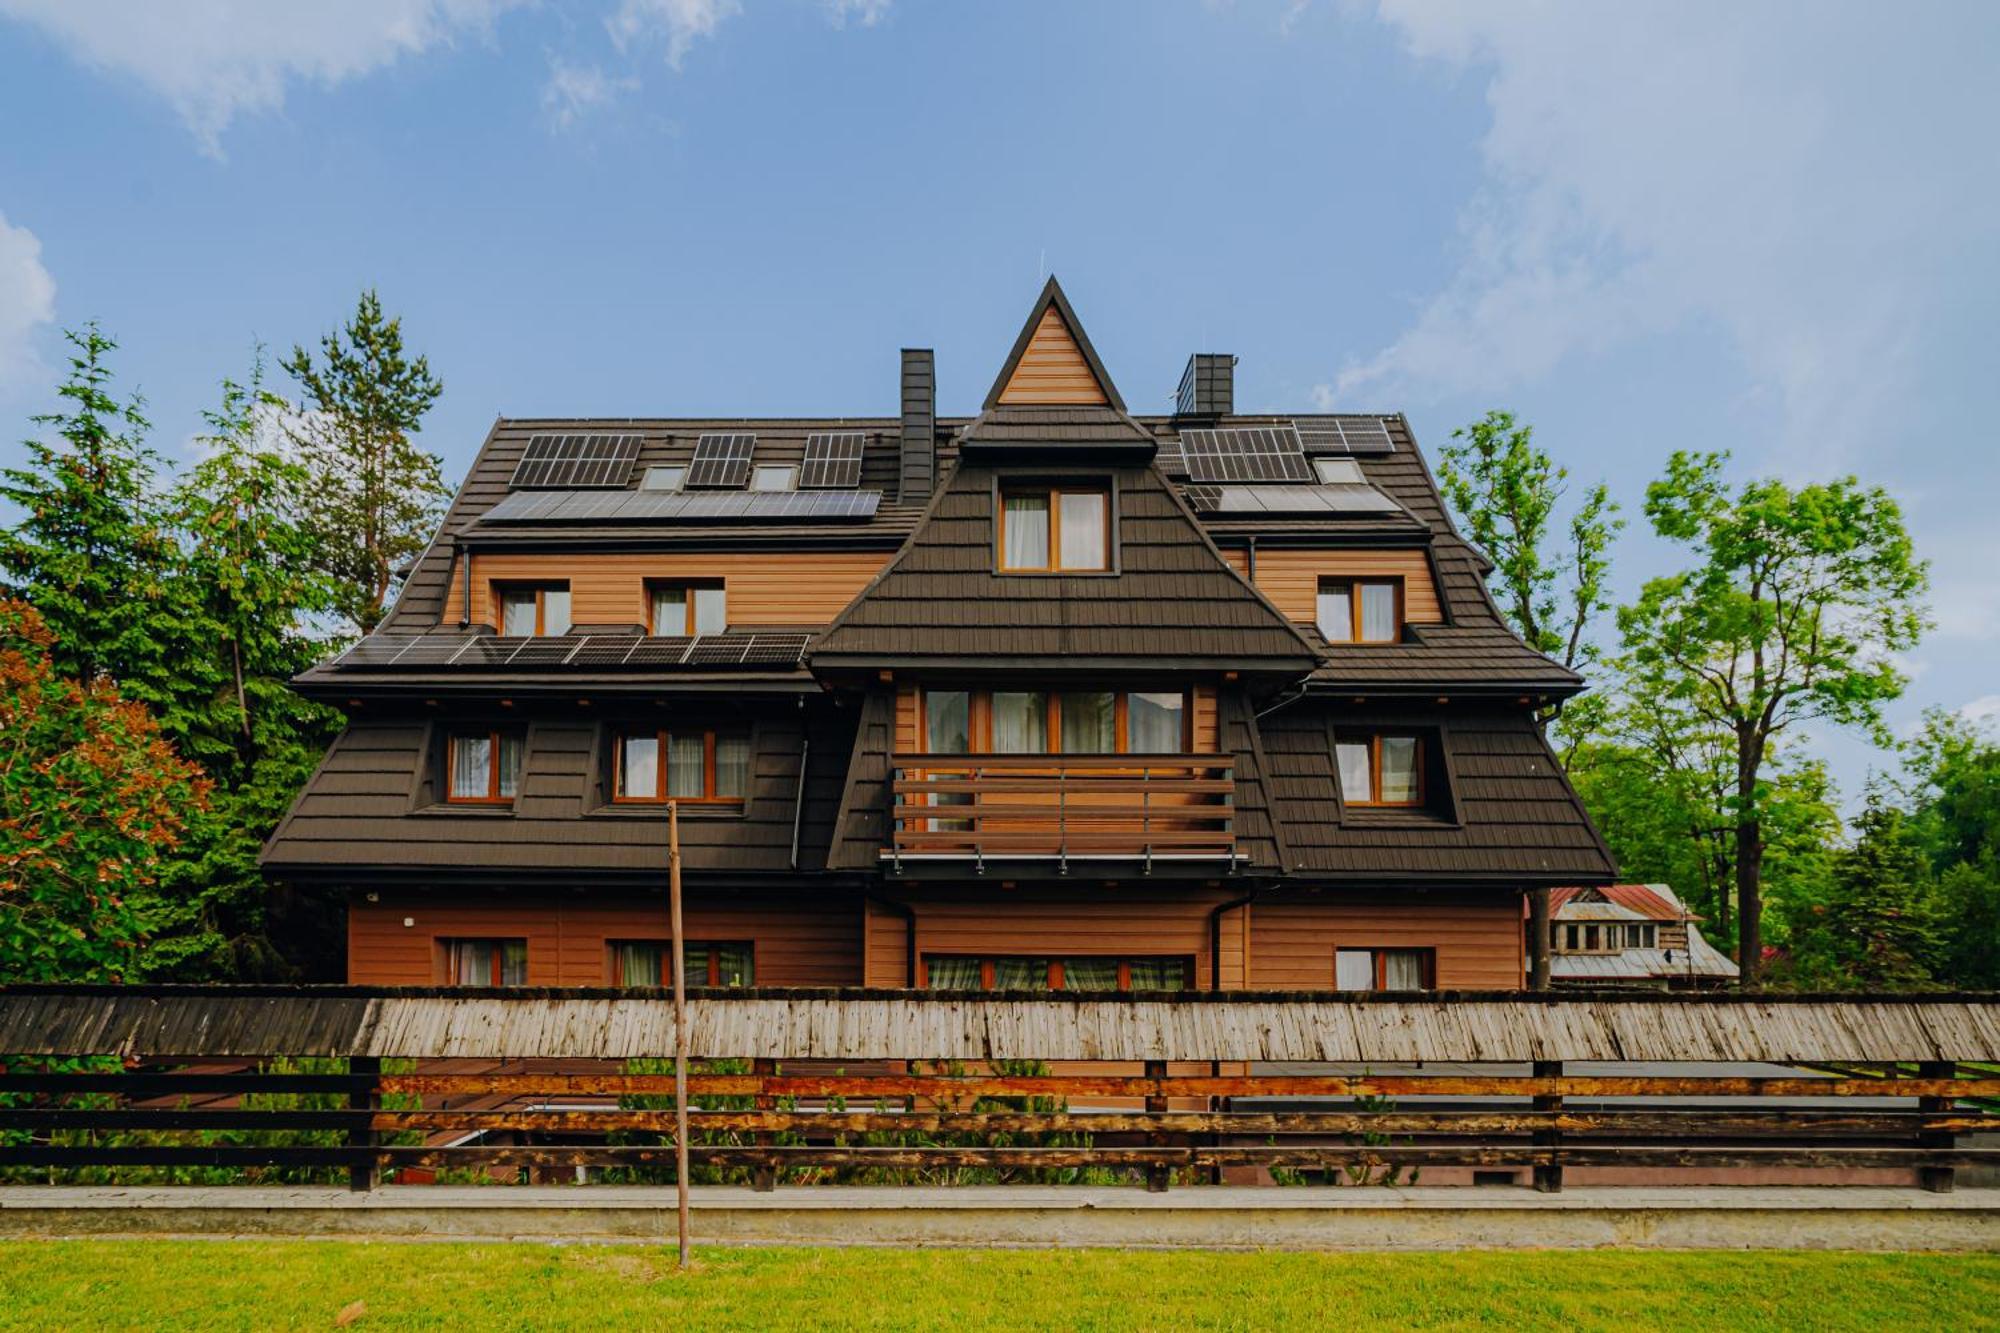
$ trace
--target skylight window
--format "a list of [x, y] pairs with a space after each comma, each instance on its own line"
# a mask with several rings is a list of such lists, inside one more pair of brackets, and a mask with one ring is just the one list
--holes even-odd
[[641, 489], [649, 491], [678, 491], [682, 489], [686, 479], [687, 469], [683, 466], [651, 466], [646, 469], [642, 480]]
[[759, 465], [754, 468], [748, 489], [753, 492], [788, 492], [796, 489], [798, 467], [789, 465]]
[[1323, 484], [1367, 484], [1360, 464], [1353, 459], [1336, 457], [1319, 457], [1312, 460], [1318, 481]]

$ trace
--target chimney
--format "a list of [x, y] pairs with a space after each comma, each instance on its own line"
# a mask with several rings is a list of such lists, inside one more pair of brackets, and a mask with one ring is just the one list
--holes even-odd
[[935, 467], [935, 387], [934, 352], [930, 349], [906, 349], [901, 351], [901, 457], [899, 498], [902, 503], [926, 503], [933, 492]]
[[1237, 359], [1231, 354], [1196, 353], [1190, 356], [1179, 385], [1175, 415], [1181, 417], [1219, 417], [1233, 414], [1233, 369]]

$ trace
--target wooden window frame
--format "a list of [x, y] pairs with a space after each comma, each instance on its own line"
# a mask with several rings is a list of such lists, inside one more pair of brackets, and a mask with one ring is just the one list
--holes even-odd
[[658, 742], [658, 756], [656, 768], [656, 796], [626, 796], [621, 791], [624, 770], [623, 751], [628, 738], [650, 734], [642, 730], [620, 730], [614, 737], [612, 790], [614, 804], [648, 806], [663, 805], [671, 801], [681, 804], [727, 806], [743, 806], [747, 800], [747, 792], [740, 796], [717, 796], [717, 738], [742, 738], [748, 745], [750, 732], [723, 728], [706, 728], [697, 733], [691, 729], [678, 733], [687, 739], [699, 734], [703, 740], [703, 796], [668, 796], [667, 777], [670, 752], [674, 730], [662, 729], [650, 733]]
[[463, 796], [455, 794], [456, 740], [476, 738], [483, 733], [472, 729], [449, 729], [445, 738], [445, 782], [444, 791], [446, 803], [456, 805], [510, 805], [518, 798], [518, 794], [504, 795], [500, 793], [503, 740], [516, 740], [522, 745], [523, 769], [525, 773], [525, 738], [515, 732], [501, 729], [489, 729], [484, 733], [489, 741], [491, 759], [488, 768], [487, 793], [482, 796]]
[[[693, 594], [696, 589], [712, 589], [721, 591], [724, 599], [724, 631], [728, 626], [728, 603], [727, 580], [720, 578], [706, 579], [649, 579], [644, 582], [645, 612], [648, 634], [657, 637], [696, 637], [696, 600]], [[670, 630], [662, 629], [655, 621], [657, 592], [672, 589], [682, 590], [684, 594], [684, 622], [682, 628]]]
[[[446, 984], [452, 986], [486, 986], [496, 989], [508, 988], [504, 982], [505, 945], [518, 943], [522, 949], [524, 976], [523, 986], [528, 984], [525, 978], [529, 941], [523, 936], [456, 935], [439, 937], [437, 942], [444, 956]], [[485, 943], [492, 946], [491, 978], [483, 982], [473, 982], [451, 976], [456, 963], [456, 949], [460, 944]]]
[[[706, 978], [688, 977], [687, 985], [724, 989], [717, 950], [725, 948], [741, 948], [750, 958], [752, 979], [749, 985], [727, 989], [749, 989], [755, 986], [756, 952], [754, 940], [728, 939], [689, 939], [683, 940], [683, 949], [698, 947], [708, 950]], [[662, 986], [671, 987], [671, 939], [655, 937], [620, 937], [607, 939], [605, 943], [609, 957], [608, 968], [613, 986], [622, 988], [628, 985], [622, 976], [621, 949], [629, 946], [648, 945], [656, 947], [662, 955]]]
[[1420, 955], [1421, 979], [1419, 991], [1433, 991], [1437, 989], [1437, 952], [1435, 946], [1384, 945], [1341, 943], [1334, 947], [1334, 984], [1338, 986], [1338, 954], [1346, 952], [1365, 952], [1370, 954], [1374, 980], [1372, 993], [1413, 993], [1406, 991], [1387, 991], [1387, 956], [1391, 953], [1414, 953]]
[[[1184, 954], [1106, 954], [1072, 953], [1071, 958], [1117, 961], [1117, 992], [1131, 991], [1131, 969], [1135, 962], [1177, 961], [1184, 965], [1188, 984], [1182, 989], [1190, 991], [1198, 988], [1198, 958]], [[1004, 960], [1033, 958], [1033, 954], [975, 954], [944, 952], [933, 952], [919, 955], [918, 989], [929, 989], [929, 968], [932, 960], [976, 960], [980, 965], [980, 990], [994, 990], [997, 977], [997, 963]], [[1046, 989], [1065, 990], [1064, 962], [1062, 958], [1052, 956], [1046, 960]]]
[[[1102, 575], [1114, 572], [1114, 516], [1111, 487], [1103, 483], [1072, 485], [1050, 483], [1046, 485], [1010, 485], [998, 489], [995, 505], [996, 572], [1004, 574]], [[1069, 567], [1061, 564], [1061, 500], [1064, 495], [1090, 495], [1103, 500], [1104, 544], [1102, 565], [1094, 567]], [[1013, 566], [1006, 563], [1006, 502], [1009, 498], [1042, 497], [1048, 505], [1048, 564], [1041, 566]]]
[[[1315, 585], [1314, 622], [1324, 638], [1324, 627], [1320, 625], [1318, 598], [1332, 588], [1343, 587], [1348, 591], [1350, 626], [1349, 637], [1344, 640], [1327, 640], [1332, 646], [1376, 646], [1401, 642], [1406, 624], [1406, 580], [1402, 575], [1377, 576], [1321, 575]], [[1361, 637], [1363, 621], [1361, 589], [1368, 585], [1385, 585], [1392, 588], [1394, 601], [1394, 624], [1391, 636], [1385, 639], [1365, 639]]]
[[[570, 582], [565, 579], [546, 580], [496, 580], [492, 582], [490, 592], [494, 613], [494, 626], [496, 633], [504, 637], [519, 637], [505, 635], [505, 603], [508, 595], [529, 592], [533, 593], [535, 608], [535, 627], [531, 637], [549, 637], [546, 628], [546, 593], [552, 590], [572, 591]], [[574, 626], [574, 601], [570, 609]]]
[[[1066, 752], [1061, 749], [1061, 696], [1066, 693], [1112, 693], [1114, 713], [1114, 749], [1108, 754], [1142, 759], [1173, 752], [1134, 752], [1129, 749], [1129, 696], [1133, 693], [1179, 693], [1182, 700], [1181, 754], [1192, 754], [1195, 695], [1191, 688], [1176, 690], [1131, 689], [1105, 690], [1045, 689], [1045, 733], [1052, 748], [1042, 753], [1057, 757], [1103, 753], [1099, 752]], [[964, 688], [941, 686], [936, 689], [942, 693], [965, 693], [968, 698], [968, 757], [993, 754], [992, 688]], [[933, 687], [919, 686], [916, 691], [915, 738], [925, 754], [929, 753], [928, 696]], [[999, 693], [1032, 692], [1002, 689]]]
[[[1425, 739], [1421, 734], [1397, 731], [1360, 734], [1335, 732], [1335, 774], [1339, 775], [1338, 746], [1345, 744], [1367, 743], [1370, 754], [1370, 791], [1365, 799], [1355, 798], [1342, 788], [1341, 797], [1344, 804], [1351, 807], [1402, 810], [1421, 808], [1428, 803], [1428, 778]], [[1382, 779], [1381, 746], [1386, 739], [1411, 740], [1415, 747], [1415, 797], [1407, 801], [1388, 801], [1381, 799]]]

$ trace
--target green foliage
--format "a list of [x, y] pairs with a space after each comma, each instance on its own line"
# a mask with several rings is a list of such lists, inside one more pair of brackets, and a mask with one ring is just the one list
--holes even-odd
[[14, 599], [0, 603], [0, 982], [94, 982], [127, 980], [142, 970], [141, 947], [175, 911], [159, 888], [162, 872], [181, 847], [190, 819], [198, 819], [208, 803], [210, 785], [199, 769], [178, 756], [145, 706], [124, 698], [103, 674], [84, 684], [58, 677], [54, 664], [55, 640], [32, 607]]
[[1646, 583], [1636, 603], [1619, 609], [1622, 689], [1630, 706], [1663, 714], [1662, 732], [1695, 732], [1706, 746], [1726, 739], [1733, 768], [1727, 798], [1743, 979], [1754, 986], [1761, 961], [1765, 826], [1772, 812], [1769, 770], [1775, 737], [1801, 723], [1815, 721], [1861, 726], [1880, 736], [1883, 706], [1903, 689], [1894, 655], [1914, 645], [1925, 626], [1926, 566], [1915, 557], [1897, 505], [1884, 491], [1849, 478], [1794, 488], [1774, 479], [1753, 480], [1732, 493], [1721, 478], [1726, 455], [1676, 452], [1663, 478], [1648, 488], [1645, 510], [1657, 534], [1691, 549], [1691, 568]]
[[1908, 748], [1905, 797], [1910, 807], [1912, 829], [1936, 874], [1946, 933], [1941, 975], [1957, 987], [2000, 990], [2000, 745], [1988, 734], [1961, 717], [1935, 710], [1926, 715], [1924, 730]]
[[1901, 990], [1922, 989], [1936, 985], [1935, 969], [1943, 958], [1945, 917], [1933, 877], [1915, 832], [1902, 812], [1886, 804], [1876, 789], [1858, 822], [1859, 833], [1852, 845], [1836, 854], [1820, 899], [1803, 908], [1791, 923], [1790, 940], [1777, 973], [1781, 979], [1809, 989]]
[[[1556, 514], [1567, 491], [1568, 472], [1532, 443], [1532, 427], [1518, 422], [1512, 413], [1495, 409], [1473, 425], [1456, 430], [1440, 457], [1439, 478], [1444, 495], [1472, 541], [1493, 561], [1496, 601], [1504, 617], [1529, 645], [1572, 668], [1596, 659], [1597, 649], [1588, 633], [1591, 622], [1610, 608], [1609, 545], [1623, 523], [1604, 483], [1591, 487], [1562, 523]], [[1559, 703], [1546, 711], [1544, 722], [1563, 712]]]
[[410, 437], [443, 390], [423, 356], [407, 357], [399, 318], [385, 316], [377, 293], [365, 290], [344, 329], [322, 336], [318, 359], [300, 345], [281, 363], [303, 392], [302, 410], [290, 425], [315, 498], [309, 525], [319, 568], [331, 580], [336, 609], [365, 634], [383, 619], [397, 569], [422, 551], [451, 494], [442, 479], [440, 458], [413, 445]]
[[174, 544], [155, 492], [158, 458], [143, 442], [148, 425], [136, 396], [121, 404], [112, 396], [109, 356], [117, 345], [92, 325], [65, 334], [74, 349], [69, 377], [58, 391], [66, 410], [31, 418], [53, 436], [24, 440], [28, 465], [0, 472], [0, 496], [20, 509], [18, 521], [0, 533], [0, 590], [32, 603], [53, 636], [49, 649], [53, 674], [89, 685], [108, 676], [125, 699], [138, 700], [165, 715], [175, 706], [173, 683], [186, 634], [177, 609]]

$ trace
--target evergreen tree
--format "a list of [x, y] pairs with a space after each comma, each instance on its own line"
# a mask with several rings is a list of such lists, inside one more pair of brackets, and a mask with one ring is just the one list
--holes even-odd
[[104, 677], [115, 681], [123, 698], [144, 702], [166, 717], [176, 704], [179, 658], [188, 638], [174, 581], [175, 550], [155, 493], [156, 455], [143, 443], [148, 424], [136, 395], [121, 405], [112, 393], [108, 357], [117, 345], [93, 324], [65, 333], [74, 350], [69, 377], [59, 390], [66, 410], [31, 418], [54, 436], [25, 440], [28, 465], [0, 472], [0, 495], [20, 509], [20, 518], [0, 535], [0, 587], [33, 604], [51, 636], [49, 651], [54, 673], [89, 687]]
[[1780, 974], [1797, 984], [1816, 989], [1894, 990], [1924, 989], [1937, 985], [1935, 970], [1944, 955], [1944, 923], [1936, 887], [1921, 846], [1903, 812], [1888, 804], [1881, 789], [1871, 790], [1853, 845], [1835, 854], [1825, 897], [1805, 910], [1791, 928], [1788, 958]]
[[282, 363], [304, 396], [292, 428], [314, 497], [310, 520], [320, 568], [335, 582], [337, 610], [365, 634], [383, 619], [399, 567], [421, 553], [451, 494], [442, 481], [440, 457], [416, 446], [410, 437], [443, 390], [423, 357], [406, 355], [399, 318], [386, 317], [376, 292], [363, 291], [355, 314], [342, 329], [322, 337], [318, 359], [300, 345]]

